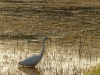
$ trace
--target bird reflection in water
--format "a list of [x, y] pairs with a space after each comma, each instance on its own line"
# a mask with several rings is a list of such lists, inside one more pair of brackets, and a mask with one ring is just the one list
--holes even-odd
[[25, 75], [41, 75], [41, 71], [40, 71], [34, 67], [18, 67], [19, 70], [25, 73], [27, 74]]

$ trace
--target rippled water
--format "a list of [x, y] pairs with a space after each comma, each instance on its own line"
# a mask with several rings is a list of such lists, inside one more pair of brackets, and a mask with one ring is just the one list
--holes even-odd
[[[24, 0], [22, 1], [0, 1], [0, 52], [0, 66], [1, 70], [0, 71], [0, 75], [81, 75], [87, 70], [92, 67], [97, 65], [100, 61], [100, 50], [99, 52], [100, 46], [100, 24], [99, 26], [100, 20], [100, 9], [99, 2], [71, 2], [59, 2], [60, 0], [57, 2], [49, 1], [33, 1], [29, 2]], [[42, 40], [44, 36], [51, 38], [51, 40], [47, 40], [45, 44], [46, 48], [44, 54], [44, 55], [41, 61], [35, 68], [29, 67], [19, 67], [17, 63], [33, 55], [37, 55], [41, 53], [41, 46]]]

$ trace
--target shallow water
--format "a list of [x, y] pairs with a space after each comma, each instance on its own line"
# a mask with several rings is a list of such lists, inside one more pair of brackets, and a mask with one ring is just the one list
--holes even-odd
[[[100, 61], [100, 50], [99, 52], [100, 46], [100, 24], [99, 26], [100, 20], [100, 7], [98, 2], [92, 3], [94, 2], [60, 2], [54, 3], [56, 2], [52, 2], [48, 1], [44, 1], [26, 2], [0, 2], [1, 7], [0, 8], [0, 58], [0, 69], [1, 67], [0, 74], [3, 75], [53, 75], [81, 75], [83, 74], [85, 70], [87, 70], [93, 66], [96, 66]], [[40, 63], [34, 68], [20, 67], [18, 66], [18, 62], [22, 61], [24, 59], [29, 57], [33, 55], [37, 55], [41, 53], [41, 45], [44, 35], [52, 39], [46, 41], [45, 45], [46, 47], [43, 58], [42, 59]]]

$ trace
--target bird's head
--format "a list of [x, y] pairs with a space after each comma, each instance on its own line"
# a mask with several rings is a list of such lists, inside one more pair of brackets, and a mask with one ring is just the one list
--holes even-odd
[[46, 39], [51, 39], [45, 36], [44, 38], [44, 42]]

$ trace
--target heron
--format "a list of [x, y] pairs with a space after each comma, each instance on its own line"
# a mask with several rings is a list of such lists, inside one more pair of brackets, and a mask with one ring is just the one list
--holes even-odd
[[45, 47], [44, 44], [46, 39], [50, 39], [46, 37], [43, 38], [42, 46], [42, 50], [41, 54], [36, 56], [32, 56], [28, 58], [27, 58], [24, 60], [18, 63], [19, 65], [26, 66], [31, 66], [35, 67], [41, 60], [43, 56]]

